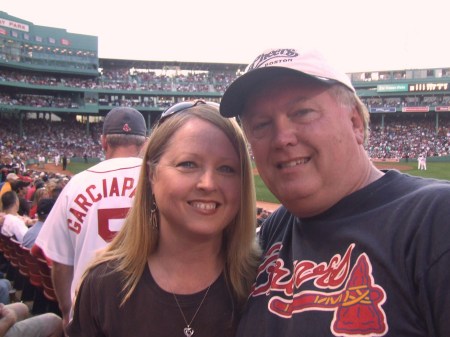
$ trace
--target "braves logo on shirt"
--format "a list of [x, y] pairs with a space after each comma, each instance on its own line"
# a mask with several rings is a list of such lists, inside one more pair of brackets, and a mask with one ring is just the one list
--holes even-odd
[[[284, 266], [284, 261], [278, 256], [282, 247], [281, 243], [276, 243], [268, 251], [258, 271], [258, 278], [263, 275], [267, 275], [266, 281], [254, 287], [251, 296], [267, 295], [273, 292], [279, 292], [281, 296], [272, 296], [268, 303], [268, 310], [279, 317], [288, 318], [306, 311], [333, 311], [334, 315], [329, 327], [334, 335], [341, 336], [363, 335], [368, 336], [383, 336], [387, 331], [386, 315], [382, 307], [386, 300], [386, 292], [374, 282], [370, 260], [366, 254], [361, 254], [352, 269], [350, 265], [350, 258], [355, 244], [350, 245], [343, 257], [336, 253], [329, 262], [316, 263], [312, 261], [294, 261], [293, 272]], [[305, 290], [297, 291], [306, 281], [313, 281], [315, 287], [322, 291]], [[322, 290], [331, 289], [336, 291], [328, 292]]]

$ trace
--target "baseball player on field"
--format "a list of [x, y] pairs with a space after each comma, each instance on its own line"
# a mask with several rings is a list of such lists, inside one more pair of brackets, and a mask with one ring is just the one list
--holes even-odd
[[424, 170], [428, 169], [426, 167], [426, 155], [424, 154], [420, 154], [418, 158], [418, 169], [420, 170]]
[[63, 317], [64, 327], [68, 324], [71, 314], [71, 308], [78, 282], [91, 259], [97, 250], [104, 247], [113, 237], [120, 228], [127, 213], [132, 204], [142, 161], [140, 157], [140, 151], [146, 140], [147, 131], [145, 121], [141, 113], [133, 108], [118, 107], [111, 110], [105, 118], [101, 138], [101, 142], [106, 160], [74, 176], [64, 188], [47, 218], [36, 240], [35, 245], [42, 249], [47, 258], [53, 260], [52, 277], [55, 290]]

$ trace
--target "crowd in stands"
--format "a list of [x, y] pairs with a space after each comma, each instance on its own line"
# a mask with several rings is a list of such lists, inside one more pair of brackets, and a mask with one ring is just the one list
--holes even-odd
[[[42, 74], [32, 74], [6, 69], [0, 69], [0, 82], [13, 82], [44, 86], [89, 89], [97, 89], [150, 92], [155, 91], [197, 93], [223, 93], [227, 87], [239, 74], [216, 72], [166, 73], [162, 71], [156, 72], [151, 70], [139, 71], [132, 69], [125, 68], [123, 69], [105, 69], [100, 73], [98, 78], [89, 78]], [[60, 94], [56, 96], [32, 94], [15, 94], [1, 93], [0, 98], [0, 104], [40, 107], [77, 108], [83, 103], [67, 95]], [[370, 108], [390, 107], [403, 108], [401, 107], [450, 105], [450, 95], [425, 95], [398, 97], [378, 97], [362, 98], [363, 102]], [[122, 106], [165, 107], [164, 100], [156, 102], [154, 97], [141, 98], [139, 97], [133, 98], [121, 96], [102, 96], [98, 98], [100, 105]], [[96, 103], [92, 97], [85, 97], [85, 103]]]
[[446, 156], [450, 155], [450, 119], [448, 115], [440, 114], [439, 125], [438, 130], [436, 130], [436, 122], [433, 116], [414, 116], [414, 118], [398, 114], [387, 117], [382, 126], [379, 116], [371, 116], [370, 134], [369, 141], [366, 147], [370, 157], [374, 159], [401, 159], [418, 158], [420, 154], [430, 157], [437, 156]]
[[25, 163], [31, 161], [37, 162], [40, 155], [46, 158], [46, 162], [53, 161], [56, 155], [60, 155], [61, 159], [64, 154], [67, 158], [76, 157], [82, 157], [85, 155], [90, 158], [101, 158], [102, 154], [101, 146], [99, 141], [101, 132], [101, 125], [94, 123], [90, 124], [90, 133], [88, 137], [86, 134], [86, 125], [81, 123], [71, 121], [51, 122], [47, 120], [29, 120], [25, 119], [22, 121], [24, 135], [20, 136], [18, 130], [18, 120], [0, 119], [1, 126], [0, 131], [0, 154], [9, 155]]
[[98, 88], [112, 90], [141, 91], [161, 91], [184, 92], [217, 92], [222, 93], [229, 84], [236, 78], [236, 74], [221, 72], [208, 72], [184, 74], [185, 73], [168, 75], [162, 74], [157, 74], [153, 71], [147, 71], [139, 72], [126, 69], [105, 70], [97, 79], [88, 78], [64, 77], [50, 76], [47, 74], [34, 74], [32, 75], [4, 69], [0, 69], [0, 82], [11, 82], [26, 83], [32, 85], [94, 89]]
[[[86, 137], [86, 124], [70, 121], [52, 122], [45, 120], [36, 121], [24, 119], [23, 124], [24, 136], [20, 137], [18, 133], [17, 121], [6, 119], [0, 119], [1, 124], [0, 133], [0, 154], [8, 154], [19, 159], [22, 167], [27, 162], [37, 162], [39, 156], [45, 157], [47, 162], [52, 162], [57, 154], [68, 158], [75, 157], [102, 158], [102, 152], [99, 140], [102, 123], [90, 123], [90, 135]], [[382, 126], [381, 116], [377, 114], [371, 114], [370, 137], [366, 148], [370, 157], [374, 159], [401, 158], [417, 158], [420, 154], [424, 154], [428, 157], [437, 156], [450, 156], [449, 142], [450, 132], [450, 118], [448, 114], [440, 113], [439, 118], [439, 127], [436, 131], [436, 121], [433, 114], [423, 115], [388, 114]]]
[[78, 108], [79, 106], [76, 102], [72, 101], [72, 99], [68, 97], [62, 97], [46, 95], [30, 94], [10, 94], [2, 93], [0, 96], [0, 104], [14, 106], [18, 105], [23, 106], [38, 107], [36, 108], [44, 107], [67, 108]]
[[[1, 179], [0, 184], [0, 239], [2, 247], [0, 253], [0, 317], [1, 335], [10, 336], [32, 336], [61, 336], [63, 328], [58, 308], [50, 309], [50, 305], [45, 304], [46, 299], [38, 296], [40, 286], [36, 285], [37, 280], [36, 276], [31, 276], [30, 267], [30, 260], [36, 261], [34, 266], [38, 267], [38, 254], [34, 252], [34, 243], [45, 221], [61, 191], [69, 180], [69, 177], [30, 170], [24, 170], [14, 169], [9, 157], [2, 157], [0, 164]], [[40, 274], [40, 285], [45, 288], [42, 274]], [[50, 266], [47, 264], [48, 276], [50, 276]], [[30, 282], [34, 279], [34, 284]]]
[[395, 108], [418, 106], [440, 106], [438, 105], [446, 106], [450, 106], [450, 95], [436, 96], [418, 96], [396, 97], [378, 97], [362, 98], [363, 103], [369, 108], [388, 107], [397, 107]]

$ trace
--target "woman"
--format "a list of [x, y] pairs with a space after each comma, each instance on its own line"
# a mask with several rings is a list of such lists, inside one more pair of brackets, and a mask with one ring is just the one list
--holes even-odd
[[37, 185], [41, 187], [37, 187], [33, 195], [32, 200], [29, 216], [32, 220], [33, 219], [37, 217], [37, 206], [40, 200], [48, 197], [48, 193], [46, 188], [44, 184], [42, 182], [42, 185]]
[[236, 122], [219, 116], [217, 104], [198, 101], [179, 103], [165, 111], [151, 135], [147, 145], [133, 206], [120, 232], [102, 254], [98, 256], [87, 272], [79, 290], [74, 310], [74, 318], [68, 329], [69, 336], [193, 336], [233, 336], [238, 319], [255, 277], [259, 254], [255, 238], [255, 195], [251, 165], [244, 138]]

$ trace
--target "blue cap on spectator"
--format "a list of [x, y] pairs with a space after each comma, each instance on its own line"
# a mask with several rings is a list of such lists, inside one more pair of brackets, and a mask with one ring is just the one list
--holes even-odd
[[38, 202], [37, 211], [38, 216], [42, 217], [46, 217], [50, 212], [55, 202], [55, 199], [49, 198], [45, 198], [43, 199], [42, 199]]
[[145, 120], [141, 113], [134, 108], [124, 107], [118, 107], [114, 108], [106, 115], [103, 126], [103, 135], [114, 134], [123, 134], [145, 136], [147, 135], [147, 130]]

